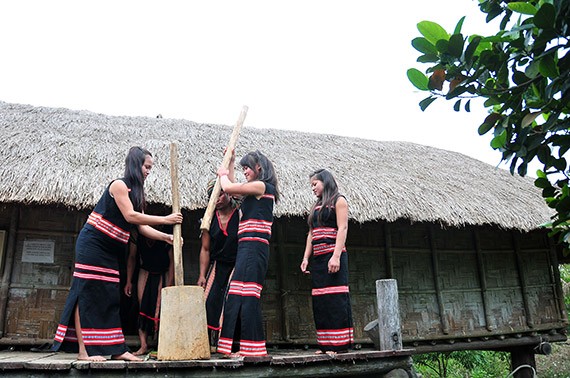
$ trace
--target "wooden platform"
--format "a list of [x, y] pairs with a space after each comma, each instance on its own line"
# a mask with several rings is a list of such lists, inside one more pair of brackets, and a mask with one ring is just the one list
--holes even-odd
[[210, 360], [160, 361], [150, 359], [142, 362], [126, 362], [122, 361], [90, 362], [76, 360], [77, 354], [46, 352], [12, 351], [8, 350], [0, 351], [0, 375], [8, 375], [12, 377], [100, 376], [111, 377], [122, 377], [133, 374], [139, 377], [175, 377], [191, 375], [195, 377], [220, 377], [230, 374], [234, 377], [345, 377], [350, 376], [381, 377], [390, 372], [392, 377], [416, 377], [412, 367], [411, 350], [392, 352], [379, 351], [370, 349], [354, 351], [334, 356], [316, 355], [314, 350], [278, 350], [270, 351], [269, 357], [228, 359], [219, 354], [213, 354]]

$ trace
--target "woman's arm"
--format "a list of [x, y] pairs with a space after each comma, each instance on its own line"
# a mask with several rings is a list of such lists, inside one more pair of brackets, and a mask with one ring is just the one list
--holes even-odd
[[220, 178], [220, 183], [223, 191], [230, 195], [252, 195], [258, 197], [265, 193], [265, 182], [257, 180], [249, 182], [241, 183], [237, 183], [231, 182], [229, 178], [227, 173], [224, 173], [219, 176]]
[[124, 288], [124, 292], [126, 296], [131, 297], [132, 291], [132, 280], [136, 263], [136, 259], [137, 249], [136, 242], [130, 241], [129, 244], [129, 254], [127, 260], [127, 274], [126, 283]]
[[339, 271], [340, 267], [340, 257], [343, 249], [344, 249], [348, 231], [348, 203], [344, 197], [338, 197], [335, 206], [335, 210], [337, 222], [337, 233], [334, 252], [328, 264], [328, 269], [329, 273], [335, 273]]
[[170, 248], [168, 252], [169, 260], [169, 268], [167, 276], [167, 281], [166, 286], [173, 286], [174, 284], [174, 265], [173, 248]]
[[152, 227], [147, 225], [139, 225], [138, 227], [139, 233], [146, 237], [150, 239], [162, 241], [172, 245], [174, 239], [172, 234], [169, 234], [159, 231]]
[[147, 215], [141, 212], [135, 211], [132, 203], [128, 195], [128, 189], [125, 183], [121, 180], [115, 180], [110, 186], [109, 190], [123, 216], [128, 223], [139, 225], [158, 225], [182, 223], [182, 213], [174, 213], [164, 216]]
[[198, 286], [205, 288], [206, 284], [206, 276], [207, 272], [210, 262], [210, 243], [211, 239], [209, 234], [207, 231], [203, 231], [201, 239], [201, 248], [199, 258], [199, 277], [197, 283]]
[[311, 227], [307, 236], [305, 249], [302, 262], [300, 266], [301, 271], [307, 274], [311, 273], [307, 269], [309, 261], [309, 257], [311, 256], [312, 250], [312, 229]]

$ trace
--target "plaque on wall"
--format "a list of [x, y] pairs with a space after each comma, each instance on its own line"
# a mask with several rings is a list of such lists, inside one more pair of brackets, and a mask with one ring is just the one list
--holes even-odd
[[34, 240], [24, 240], [22, 258], [22, 262], [33, 263], [54, 263], [54, 247], [55, 243], [54, 240], [40, 239]]

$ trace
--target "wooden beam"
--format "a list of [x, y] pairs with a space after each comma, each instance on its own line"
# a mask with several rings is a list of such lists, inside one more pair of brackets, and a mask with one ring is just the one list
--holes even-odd
[[19, 205], [13, 205], [11, 213], [6, 254], [6, 258], [4, 266], [4, 270], [2, 276], [2, 284], [0, 288], [0, 338], [4, 336], [6, 314], [7, 310], [8, 298], [14, 261], [14, 257], [16, 248], [16, 238], [19, 220]]
[[476, 228], [473, 230], [474, 246], [476, 253], [478, 274], [480, 282], [480, 289], [482, 300], [483, 309], [485, 320], [485, 325], [487, 330], [492, 331], [494, 330], [493, 321], [490, 315], [488, 310], [489, 306], [489, 299], [487, 294], [488, 290], [487, 288], [486, 273], [485, 269], [483, 253], [481, 248], [480, 237], [478, 230]]
[[532, 315], [529, 304], [529, 300], [526, 285], [526, 279], [522, 260], [519, 236], [514, 230], [511, 234], [512, 234], [513, 245], [515, 253], [516, 262], [516, 266], [519, 277], [520, 289], [521, 291], [526, 318], [526, 323], [530, 328], [534, 328], [534, 324]]
[[438, 309], [439, 307], [440, 320], [442, 327], [442, 332], [445, 334], [449, 334], [449, 324], [445, 316], [443, 295], [441, 290], [441, 286], [439, 280], [439, 265], [438, 260], [437, 247], [435, 243], [435, 234], [432, 223], [428, 225], [429, 236], [429, 240], [431, 251], [432, 261], [432, 265], [434, 284], [436, 292], [437, 301]]

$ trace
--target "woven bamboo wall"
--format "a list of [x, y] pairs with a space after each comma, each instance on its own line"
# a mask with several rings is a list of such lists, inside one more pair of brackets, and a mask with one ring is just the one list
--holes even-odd
[[[363, 332], [364, 325], [376, 318], [375, 280], [394, 277], [398, 281], [402, 334], [405, 343], [433, 340], [489, 336], [555, 329], [564, 326], [564, 315], [557, 289], [559, 283], [550, 270], [557, 264], [544, 232], [524, 234], [487, 227], [457, 229], [428, 224], [411, 224], [405, 221], [393, 223], [372, 222], [364, 224], [350, 224], [347, 245], [349, 260], [350, 288], [356, 339], [360, 342], [370, 341]], [[18, 233], [8, 300], [5, 333], [6, 337], [52, 338], [71, 282], [75, 238], [87, 214], [60, 208], [22, 207], [18, 221]], [[310, 294], [310, 278], [300, 272], [299, 265], [303, 254], [307, 231], [306, 220], [298, 217], [276, 219], [271, 242], [270, 264], [262, 295], [263, 316], [268, 341], [275, 343], [289, 342], [309, 345], [316, 342]], [[186, 214], [183, 230], [185, 285], [195, 285], [198, 273], [200, 210]], [[55, 260], [53, 264], [22, 263], [23, 241], [27, 238], [38, 239], [47, 238], [55, 240]], [[127, 314], [124, 318], [126, 334], [135, 334], [135, 315]], [[0, 223], [7, 229], [9, 212], [0, 209]], [[157, 207], [148, 212], [161, 213], [168, 209]]]

